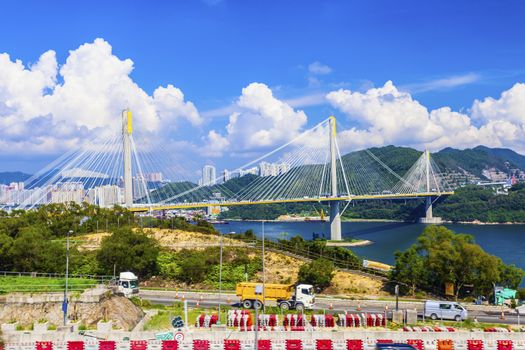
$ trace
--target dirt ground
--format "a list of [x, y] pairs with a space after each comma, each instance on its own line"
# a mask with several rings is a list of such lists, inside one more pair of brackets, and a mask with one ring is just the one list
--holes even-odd
[[[331, 287], [324, 293], [352, 297], [366, 297], [388, 295], [382, 291], [383, 283], [380, 279], [337, 270], [334, 275]], [[186, 248], [203, 249], [210, 246], [218, 246], [220, 242], [220, 236], [211, 235], [200, 233], [166, 229], [145, 229], [146, 233], [157, 240], [162, 247], [175, 250]], [[268, 283], [294, 283], [297, 279], [300, 266], [306, 262], [299, 259], [275, 252], [267, 251], [265, 255], [265, 278]], [[102, 238], [108, 235], [108, 233], [100, 233], [81, 236], [79, 248], [89, 250], [95, 249], [100, 245]], [[223, 246], [245, 246], [250, 250], [249, 255], [260, 254], [260, 251], [250, 248], [246, 244], [233, 239], [223, 237]], [[151, 281], [146, 285], [169, 287], [179, 287], [167, 281]], [[259, 272], [258, 278], [261, 282], [263, 277]]]

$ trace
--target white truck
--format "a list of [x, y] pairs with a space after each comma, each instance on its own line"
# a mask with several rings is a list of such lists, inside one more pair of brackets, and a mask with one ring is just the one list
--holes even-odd
[[128, 298], [132, 297], [134, 295], [138, 295], [139, 291], [138, 281], [138, 277], [132, 272], [121, 272], [118, 279], [113, 279], [111, 285], [112, 292], [118, 295], [122, 295]]

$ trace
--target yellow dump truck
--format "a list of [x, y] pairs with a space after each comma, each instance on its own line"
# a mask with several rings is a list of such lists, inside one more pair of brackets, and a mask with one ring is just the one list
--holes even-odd
[[244, 308], [261, 308], [264, 301], [275, 301], [279, 307], [283, 310], [295, 309], [301, 311], [312, 308], [315, 302], [315, 295], [313, 286], [308, 284], [300, 284], [296, 285], [286, 284], [264, 284], [264, 291], [262, 283], [242, 282], [237, 284], [236, 289], [236, 295], [239, 297]]

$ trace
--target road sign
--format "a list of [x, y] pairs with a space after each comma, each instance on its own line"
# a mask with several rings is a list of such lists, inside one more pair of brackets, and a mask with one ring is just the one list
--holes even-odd
[[175, 334], [174, 339], [178, 341], [178, 342], [182, 342], [184, 339], [184, 334], [182, 332], [178, 332], [176, 333]]

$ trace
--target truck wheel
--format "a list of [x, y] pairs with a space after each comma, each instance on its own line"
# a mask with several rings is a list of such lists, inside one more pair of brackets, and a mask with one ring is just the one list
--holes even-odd
[[430, 318], [433, 320], [437, 320], [437, 316], [434, 312], [433, 314], [431, 314]]
[[252, 301], [250, 300], [244, 300], [242, 305], [243, 305], [244, 308], [248, 309], [252, 308]]
[[285, 302], [284, 302], [279, 305], [281, 310], [283, 311], [287, 311], [291, 308], [290, 307], [289, 303]]
[[299, 312], [303, 313], [305, 308], [303, 304], [296, 304], [296, 310]]
[[461, 316], [460, 315], [456, 315], [455, 317], [455, 321], [458, 322], [462, 321], [461, 320]]
[[257, 299], [254, 303], [254, 308], [258, 310], [260, 310], [263, 306], [262, 302], [258, 300]]

